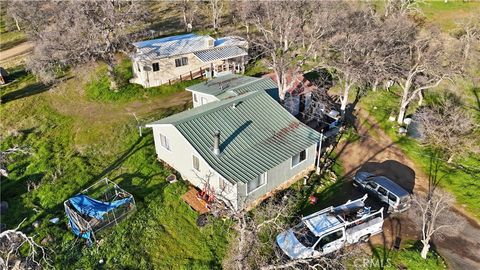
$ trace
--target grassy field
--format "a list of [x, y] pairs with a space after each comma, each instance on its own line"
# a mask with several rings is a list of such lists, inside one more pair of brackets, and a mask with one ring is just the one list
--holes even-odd
[[6, 15], [6, 11], [3, 7], [0, 11], [0, 51], [6, 50], [11, 48], [27, 40], [24, 31], [19, 31], [15, 28], [13, 20], [7, 20]]
[[426, 22], [439, 26], [443, 30], [447, 32], [454, 30], [458, 27], [457, 23], [469, 16], [474, 16], [480, 14], [480, 2], [476, 1], [450, 0], [446, 3], [443, 1], [438, 0], [434, 1], [426, 1], [420, 5], [421, 10], [426, 18]]
[[372, 260], [367, 260], [362, 262], [367, 269], [380, 269], [391, 270], [400, 269], [423, 270], [440, 270], [447, 269], [447, 266], [439, 255], [433, 251], [430, 252], [425, 261], [420, 255], [420, 244], [417, 242], [411, 242], [406, 244], [405, 244], [403, 248], [397, 251], [395, 250], [386, 250], [382, 247], [376, 247], [373, 249]]
[[[398, 127], [396, 122], [388, 122], [389, 116], [397, 109], [399, 102], [399, 98], [397, 94], [393, 92], [381, 91], [370, 93], [360, 101], [360, 106], [368, 111], [378, 122], [380, 127], [396, 142], [397, 146], [401, 148], [408, 157], [415, 161], [424, 172], [428, 172], [431, 164], [431, 155], [429, 149], [423, 146], [416, 140], [409, 137], [401, 136], [397, 134]], [[480, 157], [476, 156], [466, 156], [456, 162], [468, 168], [473, 169], [472, 172], [453, 168], [443, 161], [438, 174], [439, 179], [442, 179], [440, 184], [453, 193], [457, 200], [458, 204], [462, 206], [476, 218], [480, 219], [480, 188], [480, 183], [478, 182], [479, 174], [474, 172], [475, 168], [480, 168]], [[416, 106], [411, 106], [408, 113], [410, 114], [414, 112]], [[473, 95], [472, 92], [465, 91], [465, 95]], [[465, 101], [472, 100], [468, 97], [465, 97]], [[428, 103], [429, 98], [427, 95], [426, 99]]]
[[[131, 102], [126, 98], [107, 103], [89, 98], [85, 90], [91, 74], [79, 75], [69, 79], [52, 89], [35, 81], [35, 77], [18, 68], [15, 82], [1, 88], [0, 94], [4, 103], [0, 107], [1, 150], [16, 146], [25, 147], [29, 153], [14, 155], [8, 167], [10, 177], [1, 179], [1, 198], [9, 203], [9, 211], [0, 218], [10, 229], [26, 219], [21, 228], [31, 232], [39, 242], [51, 236], [52, 240], [43, 243], [56, 254], [50, 253], [58, 269], [86, 269], [148, 269], [153, 267], [163, 269], [216, 269], [221, 267], [220, 263], [228, 243], [229, 229], [222, 221], [215, 221], [203, 228], [198, 228], [195, 223], [197, 215], [179, 198], [188, 188], [181, 182], [167, 186], [164, 178], [171, 173], [156, 160], [152, 135], [145, 129], [143, 138], [139, 136], [135, 120], [126, 110], [131, 108], [137, 110], [140, 121], [145, 122], [163, 117], [184, 109], [186, 104], [171, 101], [185, 98], [178, 85], [174, 90]], [[102, 177], [108, 177], [133, 194], [137, 202], [138, 210], [120, 225], [107, 230], [101, 235], [102, 242], [93, 248], [87, 247], [67, 229], [62, 202]], [[54, 217], [61, 217], [61, 222], [55, 226], [47, 221]], [[41, 226], [33, 231], [31, 224], [35, 221], [41, 221]], [[104, 265], [99, 265], [100, 258], [105, 261]], [[39, 87], [42, 91], [31, 91]], [[136, 96], [129, 93], [128, 97]]]

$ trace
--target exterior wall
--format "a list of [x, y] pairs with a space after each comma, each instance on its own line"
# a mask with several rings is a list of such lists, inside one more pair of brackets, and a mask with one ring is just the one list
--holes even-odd
[[[218, 101], [219, 99], [214, 96], [192, 91], [192, 96], [193, 106], [194, 108], [211, 102]], [[195, 102], [194, 94], [195, 96], [196, 94], [197, 99]]]
[[[292, 168], [291, 165], [291, 158], [283, 162], [277, 166], [271, 169], [267, 173], [267, 180], [265, 185], [258, 188], [247, 195], [247, 184], [239, 183], [238, 188], [239, 198], [243, 198], [239, 201], [240, 203], [244, 202], [248, 205], [260, 198], [265, 197], [265, 193], [266, 194], [276, 189], [281, 186], [285, 183], [296, 179], [298, 175], [306, 171], [314, 168], [315, 162], [316, 149], [317, 145], [315, 144], [307, 148], [307, 157], [304, 161]], [[244, 204], [239, 207], [245, 206]]]
[[[215, 188], [217, 194], [220, 192], [219, 183], [219, 174], [208, 165], [205, 161], [173, 125], [156, 125], [152, 127], [153, 131], [156, 152], [159, 159], [165, 162], [179, 172], [184, 180], [187, 180], [200, 189], [204, 187], [204, 182], [198, 177], [202, 177], [206, 180], [210, 174], [210, 186]], [[237, 185], [231, 184], [231, 188], [229, 193], [223, 194], [236, 205], [237, 195]], [[170, 143], [170, 151], [164, 148], [163, 147], [160, 142], [160, 134], [162, 134], [168, 138]], [[192, 155], [197, 156], [199, 160], [199, 167], [200, 171], [196, 171], [193, 167]]]

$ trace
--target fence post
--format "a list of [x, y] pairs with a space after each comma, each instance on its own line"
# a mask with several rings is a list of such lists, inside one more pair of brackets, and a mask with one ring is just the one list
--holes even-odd
[[192, 81], [193, 79], [193, 75], [191, 70], [190, 72], [190, 77]]
[[168, 83], [169, 81], [169, 85], [171, 85], [171, 80], [169, 79]]
[[180, 75], [180, 81], [183, 82], [182, 77], [182, 75]]
[[200, 68], [200, 77], [203, 78], [203, 74], [204, 76], [201, 66]]

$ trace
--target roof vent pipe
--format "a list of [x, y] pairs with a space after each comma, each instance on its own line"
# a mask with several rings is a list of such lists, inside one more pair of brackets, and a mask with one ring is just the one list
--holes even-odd
[[213, 140], [214, 138], [213, 152], [215, 155], [219, 155], [220, 153], [220, 149], [219, 145], [220, 141], [220, 131], [218, 130], [214, 132], [214, 136]]
[[232, 106], [233, 110], [234, 109], [237, 107], [237, 103], [233, 103]]

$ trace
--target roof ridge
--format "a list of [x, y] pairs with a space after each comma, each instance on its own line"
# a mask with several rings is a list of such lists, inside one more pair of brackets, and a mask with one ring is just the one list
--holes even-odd
[[[178, 120], [173, 120], [170, 124], [174, 125], [178, 125], [190, 120], [194, 117], [199, 117], [209, 113], [214, 110], [219, 110], [229, 106], [236, 101], [243, 100], [256, 95], [264, 94], [269, 95], [264, 91], [256, 91], [247, 93], [231, 98], [223, 100], [211, 102], [201, 106], [175, 114], [149, 124], [147, 125], [153, 125], [157, 124], [157, 122], [161, 121], [165, 121], [172, 117], [181, 117], [183, 113], [187, 116]], [[196, 111], [202, 111], [198, 113], [194, 114], [193, 113]], [[191, 114], [193, 115], [187, 115]]]
[[252, 78], [256, 78], [256, 80], [248, 81], [246, 81], [246, 82], [242, 84], [231, 88], [226, 91], [227, 92], [233, 92], [235, 95], [236, 93], [232, 91], [235, 89], [239, 89], [237, 88], [243, 87], [249, 85], [253, 83], [255, 83], [265, 78], [252, 77]]

